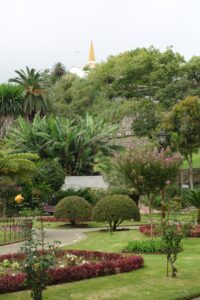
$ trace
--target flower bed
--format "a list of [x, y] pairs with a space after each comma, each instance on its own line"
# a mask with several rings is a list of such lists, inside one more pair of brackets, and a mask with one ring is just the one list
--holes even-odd
[[[191, 226], [190, 231], [189, 229], [188, 234], [187, 236], [190, 237], [196, 237], [196, 238], [200, 237], [200, 225], [195, 225], [197, 226]], [[139, 227], [139, 231], [143, 234], [149, 236], [150, 236], [150, 226], [149, 224], [147, 225], [142, 225]], [[154, 224], [153, 229], [153, 235], [157, 236], [160, 235], [159, 231], [158, 226], [155, 226]], [[177, 230], [180, 226], [181, 225], [177, 225]]]
[[[127, 255], [114, 253], [108, 253], [93, 251], [84, 251], [68, 250], [66, 251], [62, 250], [54, 253], [58, 261], [56, 266], [49, 269], [49, 285], [64, 283], [90, 278], [120, 273], [127, 272], [139, 269], [143, 266], [144, 262], [143, 258], [140, 256]], [[16, 262], [22, 262], [24, 258], [24, 254], [10, 254], [1, 256], [0, 257], [1, 266], [4, 264], [10, 265], [7, 268], [7, 274], [0, 275], [0, 293], [12, 292], [26, 289], [25, 281], [26, 279], [26, 275], [20, 271], [20, 268], [16, 268], [16, 271], [13, 270], [14, 266], [16, 267]], [[65, 265], [67, 260], [67, 265]], [[75, 263], [78, 261], [78, 264]]]
[[189, 232], [189, 237], [197, 237], [195, 238], [200, 237], [200, 225], [195, 226], [197, 227], [192, 227]]
[[[143, 225], [139, 226], [139, 231], [143, 234], [149, 236], [150, 236], [150, 226], [148, 223], [147, 225]], [[159, 236], [160, 234], [157, 226], [153, 225], [153, 235], [155, 236]]]

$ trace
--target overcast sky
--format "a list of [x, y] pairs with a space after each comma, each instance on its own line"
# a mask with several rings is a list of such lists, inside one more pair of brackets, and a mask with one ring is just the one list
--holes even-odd
[[7, 81], [7, 79], [14, 76], [14, 70], [23, 68], [27, 65], [39, 69], [51, 68], [57, 62], [61, 62], [69, 69], [73, 66], [80, 67], [84, 66], [87, 62], [90, 40], [92, 39], [94, 44], [96, 59], [99, 62], [106, 59], [109, 55], [118, 53], [138, 47], [148, 47], [152, 45], [162, 50], [168, 46], [173, 45], [175, 50], [179, 52], [188, 59], [194, 55], [200, 55], [200, 0], [0, 0], [0, 82]]

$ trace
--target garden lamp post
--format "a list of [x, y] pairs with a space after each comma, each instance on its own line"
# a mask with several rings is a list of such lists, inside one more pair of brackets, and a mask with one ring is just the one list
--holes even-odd
[[157, 135], [157, 139], [160, 146], [160, 148], [161, 150], [166, 148], [167, 144], [168, 144], [168, 140], [169, 136], [168, 133], [164, 132], [166, 131], [161, 130]]
[[[165, 150], [167, 146], [168, 142], [168, 138], [169, 138], [168, 134], [163, 130], [161, 130], [157, 135], [157, 139], [160, 147], [160, 151]], [[162, 219], [166, 218], [165, 217], [165, 193], [164, 188], [161, 192], [162, 201], [161, 204], [162, 206], [161, 211]]]

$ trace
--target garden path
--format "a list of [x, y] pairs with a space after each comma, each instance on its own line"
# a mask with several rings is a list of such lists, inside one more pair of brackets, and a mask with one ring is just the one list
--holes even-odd
[[[77, 242], [82, 239], [86, 238], [86, 236], [83, 232], [96, 231], [99, 229], [93, 228], [84, 228], [64, 229], [46, 229], [45, 227], [45, 243], [51, 243], [56, 240], [56, 241], [60, 241], [62, 246], [76, 243]], [[1, 246], [0, 247], [0, 255], [6, 254], [9, 253], [14, 253], [19, 251], [21, 246], [24, 244], [22, 243], [17, 243], [9, 245]]]

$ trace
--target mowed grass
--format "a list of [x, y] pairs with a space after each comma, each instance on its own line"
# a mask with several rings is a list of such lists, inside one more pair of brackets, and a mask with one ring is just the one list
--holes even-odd
[[[149, 217], [146, 213], [145, 215], [141, 215], [141, 221], [139, 222], [131, 221], [125, 221], [120, 224], [121, 227], [130, 227], [139, 226], [143, 224], [148, 224], [149, 222]], [[196, 210], [188, 212], [184, 212], [178, 215], [177, 218], [178, 221], [189, 222], [193, 220], [196, 220], [197, 216], [197, 210]], [[108, 228], [108, 224], [107, 223], [103, 223], [92, 221], [88, 221], [90, 222], [79, 224], [77, 224], [76, 228]], [[74, 225], [73, 227], [69, 224], [68, 224], [61, 222], [44, 222], [43, 224], [45, 228], [60, 229], [74, 228]], [[154, 223], [160, 223], [161, 217], [161, 213], [158, 212], [153, 214]], [[41, 223], [37, 221], [34, 221], [34, 226], [35, 228], [39, 228], [41, 227]]]
[[[178, 273], [178, 277], [174, 279], [166, 276], [166, 255], [143, 255], [145, 261], [145, 265], [142, 269], [128, 273], [121, 274], [96, 278], [77, 282], [48, 287], [44, 294], [44, 300], [116, 300], [167, 300], [192, 299], [188, 297], [200, 295], [200, 239], [189, 239], [183, 240], [183, 245], [184, 251], [179, 254], [177, 263]], [[119, 252], [125, 247], [128, 241], [135, 239], [146, 239], [146, 237], [139, 233], [138, 230], [132, 230], [117, 232], [112, 234], [107, 232], [94, 232], [88, 233], [88, 238], [81, 241], [72, 247], [64, 247], [66, 248], [94, 250], [113, 252]], [[0, 295], [0, 300], [9, 300], [13, 299], [18, 300], [24, 300], [31, 299], [29, 291]]]
[[[200, 150], [198, 153], [194, 154], [193, 155], [193, 167], [196, 168], [200, 168]], [[183, 163], [183, 168], [189, 168], [188, 162], [185, 160]]]

